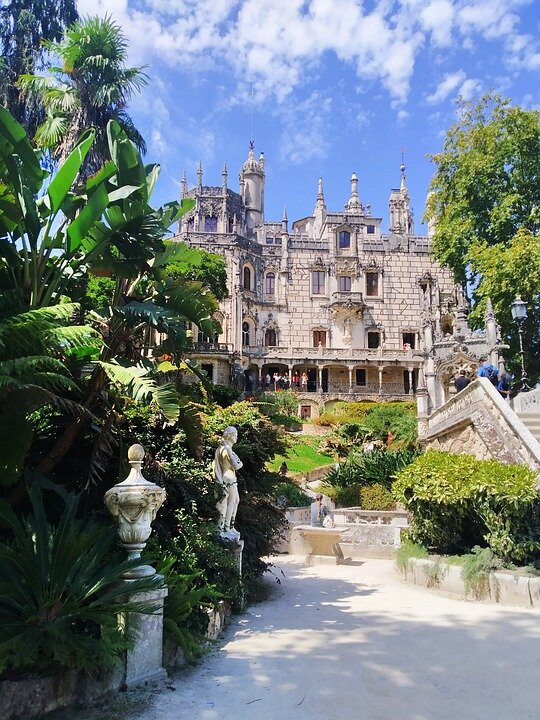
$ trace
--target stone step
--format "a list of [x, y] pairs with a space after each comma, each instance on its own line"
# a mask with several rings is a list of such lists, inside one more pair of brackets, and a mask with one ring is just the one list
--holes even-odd
[[518, 415], [524, 424], [535, 438], [537, 440], [540, 442], [540, 413], [518, 413]]

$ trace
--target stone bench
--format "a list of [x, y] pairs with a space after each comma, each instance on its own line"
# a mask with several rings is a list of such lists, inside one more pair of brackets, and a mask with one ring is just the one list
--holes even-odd
[[329, 528], [317, 527], [309, 525], [297, 525], [291, 529], [291, 536], [289, 544], [289, 551], [293, 554], [304, 555], [308, 564], [338, 564], [343, 558], [343, 554], [340, 547], [339, 542], [341, 538], [341, 529], [337, 528]]

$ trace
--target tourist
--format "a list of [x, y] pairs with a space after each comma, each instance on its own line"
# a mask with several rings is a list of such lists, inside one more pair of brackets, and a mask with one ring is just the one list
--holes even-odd
[[500, 374], [500, 378], [497, 385], [497, 389], [501, 396], [508, 402], [510, 401], [510, 393], [511, 389], [510, 382], [510, 376], [504, 371]]
[[304, 371], [301, 376], [301, 390], [306, 392], [307, 388], [308, 382], [308, 377], [306, 372]]
[[284, 479], [287, 475], [288, 467], [285, 461], [283, 461], [279, 469], [279, 473]]
[[311, 525], [317, 527], [323, 527], [324, 521], [327, 516], [331, 518], [331, 514], [327, 506], [323, 504], [323, 495], [317, 492], [315, 500], [311, 505]]
[[300, 384], [300, 377], [298, 371], [296, 370], [293, 375], [293, 384], [294, 388], [298, 389]]
[[269, 391], [270, 387], [272, 379], [269, 373], [266, 373], [264, 380], [265, 389]]
[[276, 371], [273, 375], [273, 389], [276, 390], [278, 389], [278, 385], [280, 377], [279, 373], [277, 372]]
[[469, 385], [471, 381], [468, 376], [465, 369], [461, 369], [457, 378], [455, 378], [454, 383], [456, 391], [459, 392]]

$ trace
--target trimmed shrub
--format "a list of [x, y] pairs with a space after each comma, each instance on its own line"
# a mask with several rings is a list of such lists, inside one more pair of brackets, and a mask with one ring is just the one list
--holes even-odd
[[488, 545], [496, 555], [506, 562], [521, 563], [532, 560], [540, 554], [540, 502], [536, 487], [536, 474], [523, 465], [506, 465], [494, 460], [478, 460], [472, 456], [430, 450], [400, 472], [393, 489], [397, 500], [406, 504], [414, 515], [410, 535], [412, 540], [433, 548], [439, 552], [451, 554], [465, 552], [477, 545]]
[[360, 500], [360, 507], [365, 510], [391, 510], [395, 509], [395, 500], [390, 490], [378, 483], [362, 487], [359, 489]]

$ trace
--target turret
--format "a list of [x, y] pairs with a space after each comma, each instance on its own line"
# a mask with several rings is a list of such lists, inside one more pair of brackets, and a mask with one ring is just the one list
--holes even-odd
[[360, 214], [364, 212], [364, 208], [361, 202], [358, 192], [358, 179], [355, 173], [351, 177], [351, 193], [350, 197], [345, 206], [345, 208], [349, 213]]
[[251, 141], [249, 150], [248, 157], [242, 168], [240, 175], [240, 193], [244, 202], [246, 210], [246, 228], [248, 232], [252, 230], [263, 223], [264, 219], [264, 189], [265, 175], [264, 171], [265, 159], [262, 152], [259, 161], [255, 160], [253, 140]]
[[406, 184], [405, 171], [405, 165], [403, 161], [400, 167], [401, 173], [400, 189], [392, 189], [389, 201], [390, 227], [390, 232], [401, 235], [410, 234], [414, 231], [412, 211], [410, 205], [410, 198]]

